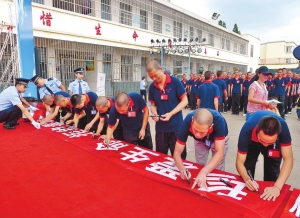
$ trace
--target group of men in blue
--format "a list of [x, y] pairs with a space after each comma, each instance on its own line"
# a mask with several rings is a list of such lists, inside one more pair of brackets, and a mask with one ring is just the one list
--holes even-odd
[[[192, 111], [183, 119], [182, 111], [188, 103], [187, 93], [182, 81], [164, 72], [158, 61], [152, 60], [147, 63], [147, 74], [153, 81], [149, 87], [150, 115], [148, 106], [140, 94], [120, 92], [113, 99], [102, 96], [98, 97], [96, 93], [92, 92], [80, 93], [84, 90], [77, 85], [78, 93], [73, 90], [71, 94], [64, 92], [64, 86], [54, 78], [46, 80], [37, 75], [30, 80], [39, 86], [40, 95], [44, 94], [42, 98], [45, 105], [50, 106], [50, 113], [38, 123], [34, 121], [20, 102], [20, 93], [25, 92], [29, 79], [25, 82], [20, 79], [16, 81], [15, 87], [9, 87], [0, 94], [0, 122], [5, 122], [4, 127], [16, 125], [21, 113], [25, 114], [36, 128], [40, 128], [40, 124], [43, 124], [57, 116], [61, 109], [65, 109], [65, 115], [59, 117], [60, 121], [70, 125], [74, 123], [75, 128], [79, 127], [80, 119], [86, 119], [85, 124], [80, 128], [90, 131], [104, 139], [104, 143], [109, 147], [112, 137], [153, 150], [152, 138], [148, 121], [149, 115], [155, 122], [155, 139], [156, 151], [166, 154], [171, 153], [180, 172], [182, 179], [190, 179], [191, 175], [184, 167], [183, 162], [187, 155], [186, 150], [186, 144], [188, 136], [194, 137], [196, 162], [204, 166], [195, 178], [192, 188], [206, 186], [206, 175], [215, 169], [225, 170], [225, 159], [229, 144], [228, 127], [225, 119], [218, 111], [219, 102], [218, 98], [222, 95], [227, 99], [227, 90], [225, 82], [221, 80], [221, 74], [212, 84], [210, 71], [204, 72], [205, 81], [195, 92], [199, 109]], [[254, 177], [256, 161], [261, 152], [265, 159], [265, 180], [274, 181], [274, 185], [265, 189], [260, 197], [266, 200], [275, 199], [280, 195], [280, 190], [288, 178], [293, 165], [290, 134], [286, 123], [283, 119], [272, 112], [264, 111], [259, 111], [252, 114], [250, 119], [244, 124], [239, 137], [237, 160], [237, 169], [249, 189], [258, 191], [258, 186], [246, 172], [250, 170]], [[233, 87], [232, 93], [240, 96], [241, 90]], [[241, 81], [234, 79], [238, 87], [242, 86]], [[210, 149], [213, 157], [208, 161], [208, 156]], [[282, 158], [284, 160], [281, 171], [280, 166]], [[212, 100], [207, 96], [213, 96]], [[15, 109], [15, 105], [21, 110]]]

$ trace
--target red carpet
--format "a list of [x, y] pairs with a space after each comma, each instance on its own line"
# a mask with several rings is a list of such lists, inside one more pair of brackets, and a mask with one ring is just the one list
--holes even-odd
[[107, 161], [43, 131], [37, 130], [30, 126], [21, 122], [15, 131], [3, 130], [1, 124], [0, 129], [1, 140], [0, 145], [0, 184], [1, 188], [0, 195], [0, 217], [103, 217], [181, 217], [185, 216], [202, 217], [241, 217], [226, 208], [191, 192], [153, 181], [115, 164]]

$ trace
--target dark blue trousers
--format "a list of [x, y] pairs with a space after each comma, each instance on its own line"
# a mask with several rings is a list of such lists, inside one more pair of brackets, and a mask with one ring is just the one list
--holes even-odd
[[0, 123], [5, 122], [5, 124], [9, 124], [16, 125], [18, 120], [22, 117], [22, 113], [19, 107], [15, 105], [5, 110], [1, 111], [0, 112]]

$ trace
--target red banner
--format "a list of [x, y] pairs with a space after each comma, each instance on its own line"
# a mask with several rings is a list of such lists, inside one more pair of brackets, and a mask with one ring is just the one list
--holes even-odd
[[[281, 194], [275, 201], [266, 201], [260, 198], [258, 193], [249, 191], [240, 177], [234, 174], [218, 170], [215, 170], [207, 176], [208, 191], [202, 188], [198, 188], [190, 189], [195, 177], [203, 166], [189, 161], [184, 161], [184, 165], [192, 173], [191, 185], [180, 178], [180, 173], [174, 162], [172, 157], [150, 150], [121, 141], [112, 140], [109, 148], [103, 145], [103, 141], [96, 138], [92, 138], [92, 134], [83, 130], [73, 130], [72, 127], [57, 123], [48, 123], [42, 127], [42, 130], [54, 135], [68, 142], [109, 161], [113, 162], [135, 172], [151, 179], [171, 185], [189, 190], [229, 208], [242, 215], [248, 217], [278, 217], [284, 206], [289, 196], [290, 185], [285, 185], [282, 187]], [[265, 187], [272, 186], [274, 182], [268, 182], [258, 181], [260, 190], [264, 190]], [[226, 181], [231, 184], [232, 188], [228, 187], [223, 183], [219, 181], [221, 177]]]
[[[300, 195], [300, 190], [298, 189], [293, 189], [293, 190], [286, 204], [283, 212], [281, 216], [281, 218], [292, 218], [296, 217], [296, 211], [290, 212], [290, 209], [293, 208], [294, 204], [295, 204], [296, 200]], [[299, 208], [300, 206], [300, 205], [298, 206]], [[300, 211], [300, 208], [299, 209]]]

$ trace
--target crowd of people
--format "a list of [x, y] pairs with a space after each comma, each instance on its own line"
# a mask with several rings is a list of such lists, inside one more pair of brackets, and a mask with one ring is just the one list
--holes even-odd
[[[68, 92], [58, 79], [54, 78], [44, 79], [39, 74], [30, 79], [20, 78], [16, 80], [15, 85], [8, 88], [0, 94], [0, 122], [5, 122], [2, 128], [12, 130], [18, 125], [19, 119], [23, 113], [37, 129], [52, 119], [88, 131], [103, 139], [108, 147], [112, 138], [124, 141], [153, 150], [153, 143], [148, 120], [150, 116], [155, 123], [155, 143], [156, 151], [165, 154], [171, 153], [180, 172], [182, 179], [189, 179], [191, 176], [184, 167], [183, 162], [187, 157], [186, 146], [188, 135], [194, 138], [196, 162], [204, 166], [196, 177], [193, 186], [206, 187], [206, 175], [215, 169], [225, 170], [225, 159], [229, 145], [228, 128], [226, 120], [221, 114], [231, 110], [233, 115], [238, 115], [242, 110], [247, 119], [240, 132], [236, 162], [237, 170], [249, 189], [258, 191], [258, 186], [251, 178], [248, 171], [254, 176], [257, 159], [259, 154], [264, 155], [264, 181], [274, 181], [273, 186], [267, 187], [260, 196], [265, 200], [275, 200], [280, 194], [280, 190], [288, 178], [293, 167], [293, 155], [291, 145], [291, 136], [284, 117], [297, 105], [299, 77], [284, 69], [280, 69], [274, 74], [265, 66], [259, 68], [254, 76], [249, 72], [245, 75], [237, 69], [233, 74], [221, 71], [214, 73], [207, 71], [203, 74], [191, 74], [189, 81], [184, 74], [181, 81], [165, 72], [157, 61], [151, 60], [147, 63], [146, 72], [153, 82], [149, 85], [148, 100], [151, 104], [148, 108], [146, 96], [147, 84], [144, 76], [140, 85], [140, 93], [133, 92], [129, 93], [122, 92], [111, 98], [100, 96], [90, 91], [87, 82], [83, 81], [84, 68], [79, 68], [74, 71], [76, 78], [68, 87]], [[25, 92], [29, 82], [33, 82], [37, 86], [44, 110], [30, 105], [20, 94]], [[34, 119], [22, 104], [39, 114], [38, 119]], [[192, 110], [184, 119], [182, 110], [188, 106]], [[208, 161], [208, 155], [211, 150], [212, 158]], [[276, 105], [279, 101], [277, 115]], [[280, 170], [282, 159], [283, 163]]]

